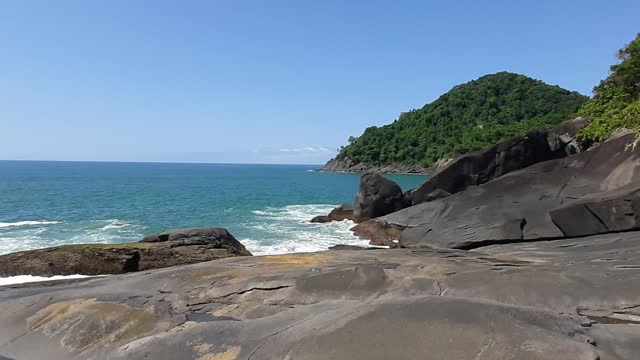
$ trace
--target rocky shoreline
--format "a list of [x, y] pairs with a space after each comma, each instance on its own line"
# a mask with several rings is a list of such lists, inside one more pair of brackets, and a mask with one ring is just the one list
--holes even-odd
[[0, 277], [23, 275], [45, 276], [78, 274], [87, 275], [99, 275], [127, 273], [180, 265], [184, 265], [236, 256], [252, 256], [249, 251], [224, 228], [203, 228], [201, 229], [181, 229], [150, 235], [138, 242], [117, 244], [89, 244], [67, 245], [50, 248], [18, 252], [0, 256]]
[[361, 236], [398, 242], [399, 246], [409, 248], [428, 246], [442, 248], [471, 249], [491, 244], [554, 240], [608, 233], [618, 233], [640, 230], [640, 201], [638, 195], [640, 188], [640, 176], [637, 171], [640, 151], [630, 146], [634, 141], [635, 134], [621, 134], [595, 148], [569, 157], [539, 163], [503, 176], [480, 186], [473, 186], [463, 191], [441, 199], [425, 202], [361, 223], [354, 229]]
[[640, 237], [636, 231], [622, 237], [617, 234], [565, 240], [489, 246], [473, 251], [437, 249], [344, 250], [282, 256], [238, 257], [185, 266], [57, 284], [0, 289], [3, 314], [0, 318], [0, 355], [7, 359], [279, 359], [412, 359], [428, 353], [439, 359], [494, 359], [632, 359], [640, 350], [638, 316], [640, 291], [637, 287]]
[[225, 229], [188, 229], [156, 234], [136, 243], [120, 245], [88, 245], [53, 248], [0, 256], [0, 275], [36, 272], [47, 274], [100, 271], [116, 273], [110, 277], [0, 287], [0, 359], [243, 359], [412, 359], [430, 356], [435, 359], [634, 360], [640, 352], [640, 287], [640, 225], [640, 147], [635, 146], [635, 134], [623, 131], [593, 148], [581, 149], [575, 144], [575, 135], [589, 120], [578, 118], [551, 129], [541, 130], [453, 160], [416, 189], [404, 193], [395, 183], [377, 174], [364, 174], [353, 205], [345, 204], [314, 222], [356, 220], [355, 233], [389, 249], [337, 246], [324, 252], [254, 257]]
[[417, 165], [373, 165], [361, 163], [354, 163], [348, 159], [342, 160], [336, 159], [332, 159], [316, 171], [323, 172], [334, 172], [357, 173], [371, 173], [394, 174], [419, 175], [429, 175], [436, 171], [435, 167], [431, 168], [427, 168]]
[[[448, 167], [453, 162], [461, 163], [460, 158], [468, 158], [478, 154], [488, 153], [491, 149], [498, 153], [510, 147], [527, 148], [530, 153], [526, 158], [531, 163], [542, 161], [536, 158], [558, 156], [557, 151], [562, 151], [566, 148], [567, 154], [576, 153], [579, 147], [575, 139], [578, 131], [587, 125], [592, 119], [580, 117], [565, 122], [558, 126], [547, 129], [533, 131], [526, 135], [486, 149], [462, 155], [457, 158], [441, 158], [431, 167], [425, 167], [418, 165], [388, 164], [382, 165], [375, 165], [355, 162], [349, 159], [343, 159], [333, 158], [316, 171], [326, 172], [367, 173], [390, 174], [398, 174], [433, 175]], [[530, 146], [536, 141], [542, 138], [549, 144], [547, 150], [538, 146]], [[489, 164], [480, 164], [486, 169], [493, 169]]]

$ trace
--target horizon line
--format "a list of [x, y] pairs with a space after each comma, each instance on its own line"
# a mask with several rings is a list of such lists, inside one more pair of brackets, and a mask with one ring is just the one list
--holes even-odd
[[248, 163], [234, 162], [214, 162], [180, 161], [145, 161], [111, 160], [54, 160], [32, 159], [0, 159], [0, 162], [66, 162], [89, 163], [145, 163], [168, 164], [201, 164], [224, 165], [282, 165], [305, 166], [321, 166], [324, 164], [296, 163]]

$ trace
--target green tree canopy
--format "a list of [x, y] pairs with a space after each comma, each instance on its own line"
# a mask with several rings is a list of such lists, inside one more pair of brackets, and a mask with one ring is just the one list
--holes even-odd
[[611, 66], [609, 76], [594, 88], [594, 97], [579, 110], [580, 114], [593, 117], [596, 119], [579, 134], [579, 140], [583, 145], [588, 146], [595, 142], [607, 139], [615, 129], [624, 127], [639, 131], [640, 127], [640, 33], [635, 39], [618, 52], [619, 63]]
[[367, 128], [360, 137], [349, 139], [349, 145], [343, 148], [336, 157], [374, 165], [387, 164], [418, 164], [429, 167], [438, 159], [490, 146], [518, 135], [522, 135], [533, 129], [560, 123], [578, 110], [588, 97], [522, 75], [505, 72], [500, 72], [457, 86], [431, 103], [421, 108], [404, 113], [390, 125]]

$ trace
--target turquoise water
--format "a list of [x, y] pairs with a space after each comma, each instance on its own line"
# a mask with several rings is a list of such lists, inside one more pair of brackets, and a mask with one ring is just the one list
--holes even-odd
[[[286, 165], [192, 164], [150, 163], [48, 162], [0, 161], [0, 254], [30, 249], [73, 243], [113, 243], [137, 241], [145, 235], [174, 228], [201, 227], [225, 227], [256, 255], [321, 250], [338, 243], [365, 245], [366, 241], [354, 237], [349, 230], [353, 223], [310, 224], [309, 220], [314, 216], [325, 214], [339, 204], [352, 201], [357, 191], [360, 176], [356, 174], [312, 172], [319, 166]], [[424, 181], [424, 176], [408, 175], [388, 175], [406, 191]]]

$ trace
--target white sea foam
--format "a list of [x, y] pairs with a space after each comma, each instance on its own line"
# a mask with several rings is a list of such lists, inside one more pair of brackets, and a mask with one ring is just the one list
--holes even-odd
[[37, 276], [27, 275], [22, 275], [7, 277], [0, 277], [0, 286], [15, 284], [36, 282], [45, 281], [59, 280], [68, 279], [75, 279], [91, 277], [93, 276], [76, 274], [77, 275], [64, 275], [66, 276], [59, 275], [48, 277]]
[[[242, 228], [238, 239], [255, 255], [281, 254], [299, 252], [312, 252], [325, 250], [330, 246], [341, 244], [367, 246], [369, 242], [353, 235], [350, 230], [355, 224], [350, 221], [323, 223], [311, 223], [310, 221], [314, 216], [327, 214], [337, 205], [329, 204], [311, 204], [309, 205], [291, 205], [280, 207], [269, 207], [252, 211], [252, 215], [237, 225]], [[118, 219], [107, 219], [105, 220], [68, 221], [54, 227], [47, 225], [58, 222], [41, 221], [33, 226], [15, 227], [4, 229], [0, 234], [0, 254], [33, 249], [77, 243], [116, 243], [136, 241], [142, 238], [146, 226]]]
[[26, 226], [47, 225], [56, 224], [60, 224], [63, 222], [58, 221], [36, 220], [27, 220], [29, 221], [9, 222], [0, 222], [0, 228], [17, 227]]
[[105, 221], [108, 223], [99, 229], [101, 230], [105, 230], [118, 229], [126, 228], [126, 227], [131, 225], [131, 224], [121, 221], [117, 219], [110, 219]]
[[327, 204], [312, 204], [310, 205], [291, 205], [278, 208], [270, 207], [260, 210], [253, 211], [257, 218], [255, 221], [245, 225], [252, 228], [260, 236], [255, 238], [245, 238], [239, 240], [255, 255], [268, 255], [301, 252], [309, 252], [322, 251], [333, 245], [341, 244], [367, 246], [369, 242], [353, 235], [350, 230], [356, 223], [346, 220], [341, 222], [319, 223], [311, 223], [310, 219], [318, 215], [325, 215], [338, 205]]
[[36, 226], [12, 227], [4, 229], [0, 233], [0, 255], [13, 252], [70, 244], [85, 243], [117, 243], [137, 241], [143, 237], [145, 226], [127, 222], [117, 219], [108, 219], [106, 220], [68, 221], [62, 223], [58, 222], [55, 228], [46, 224], [40, 221]]

